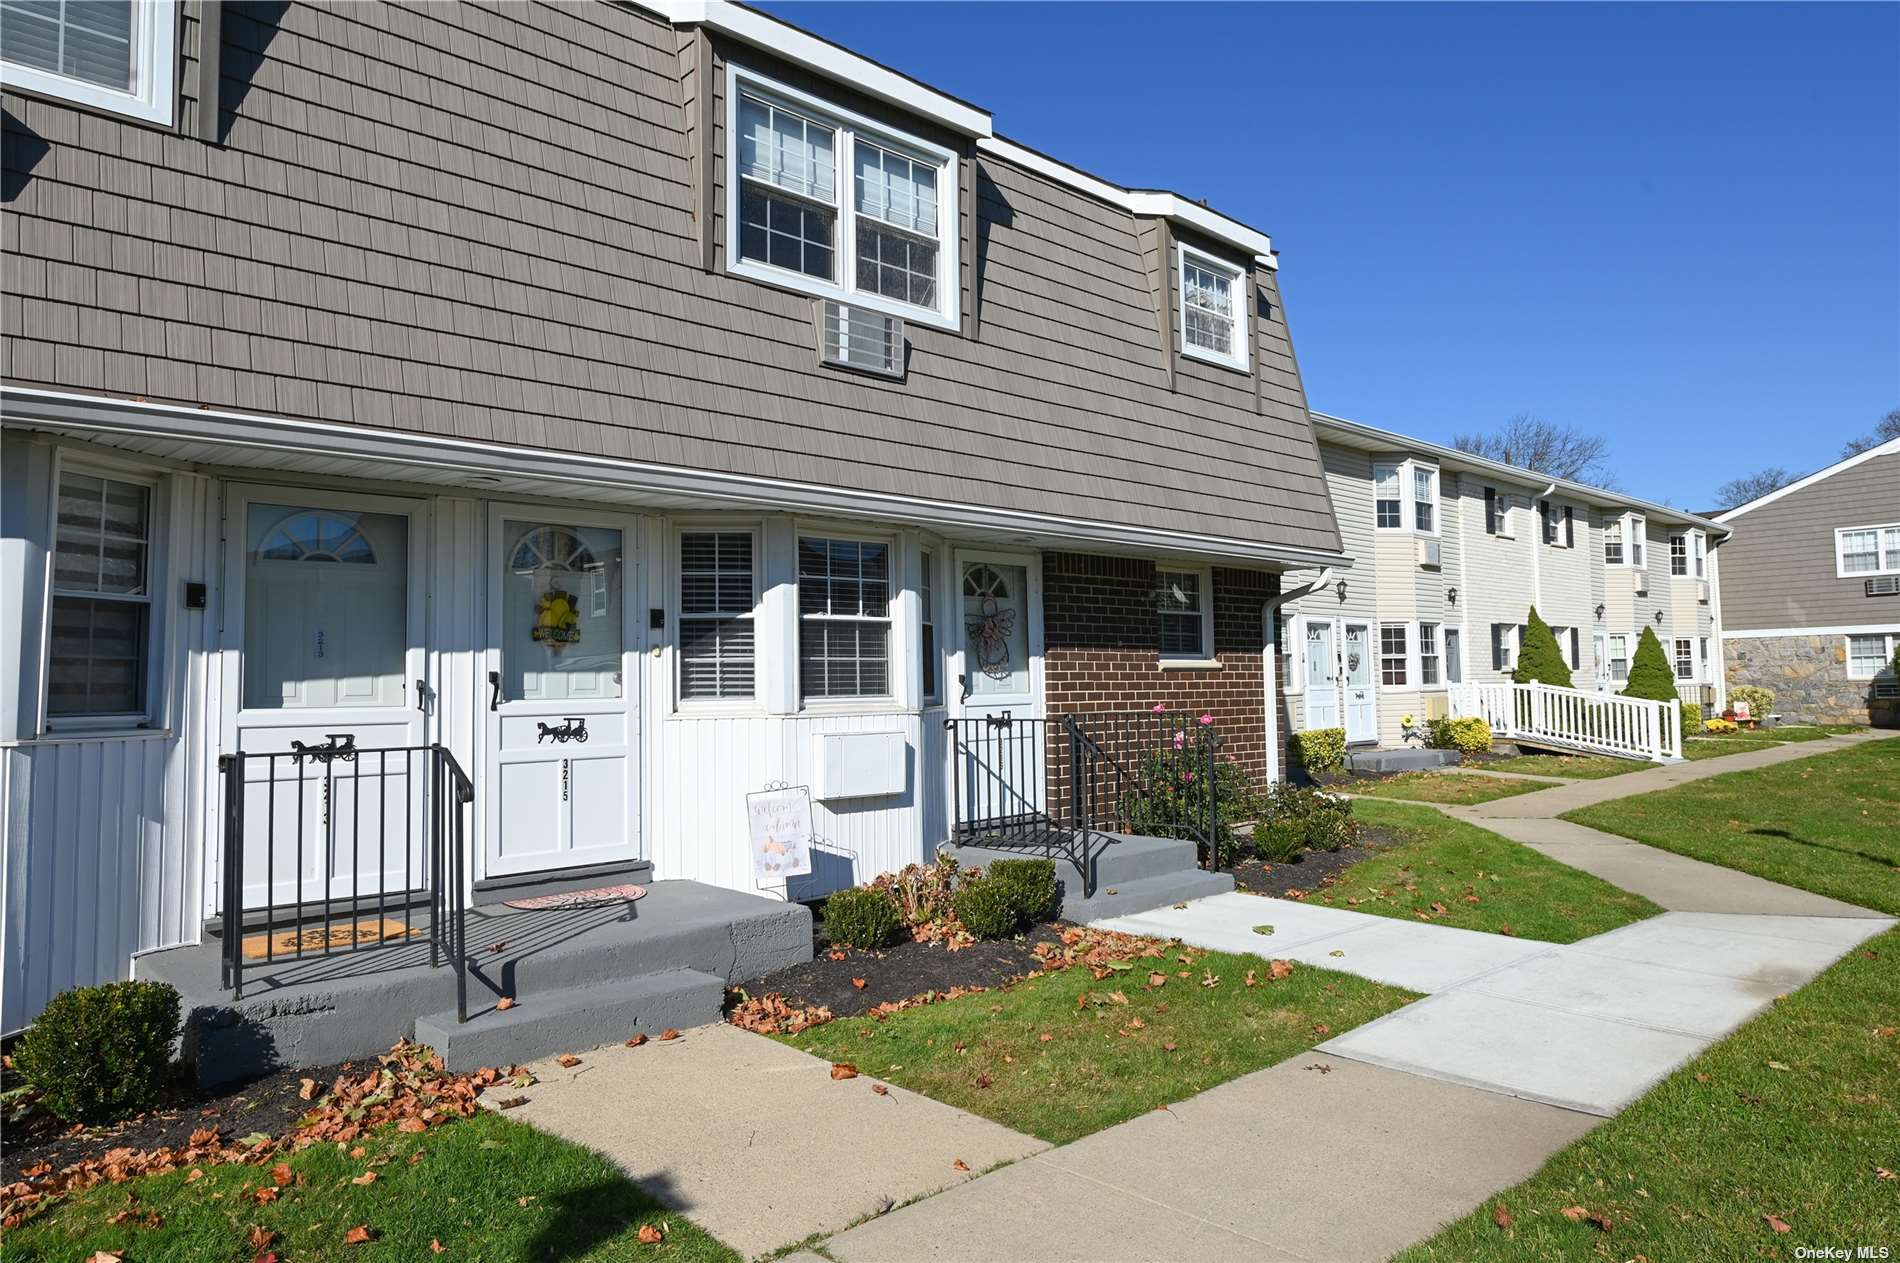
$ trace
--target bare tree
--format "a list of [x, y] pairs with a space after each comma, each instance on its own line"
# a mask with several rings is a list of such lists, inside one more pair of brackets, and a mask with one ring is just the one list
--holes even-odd
[[1731, 480], [1720, 487], [1717, 492], [1718, 508], [1722, 510], [1731, 509], [1773, 492], [1796, 480], [1798, 476], [1779, 466], [1764, 469], [1750, 475]]
[[1842, 448], [1842, 460], [1870, 449], [1880, 444], [1900, 437], [1900, 408], [1895, 408], [1885, 415], [1875, 428], [1872, 434], [1849, 440]]
[[1609, 466], [1609, 446], [1605, 439], [1574, 427], [1560, 425], [1528, 412], [1516, 414], [1493, 432], [1460, 434], [1453, 437], [1453, 446], [1463, 451], [1551, 476], [1607, 487], [1615, 486]]

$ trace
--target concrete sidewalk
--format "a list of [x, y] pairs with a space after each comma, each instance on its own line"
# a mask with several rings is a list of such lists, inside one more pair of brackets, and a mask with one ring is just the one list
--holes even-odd
[[677, 1040], [583, 1051], [580, 1065], [562, 1069], [554, 1059], [530, 1065], [539, 1082], [517, 1093], [528, 1101], [507, 1115], [603, 1153], [652, 1194], [749, 1259], [831, 1231], [1047, 1148], [1047, 1143], [895, 1086], [875, 1094], [872, 1075], [834, 1082], [829, 1063], [762, 1036], [720, 1023], [687, 1031]]

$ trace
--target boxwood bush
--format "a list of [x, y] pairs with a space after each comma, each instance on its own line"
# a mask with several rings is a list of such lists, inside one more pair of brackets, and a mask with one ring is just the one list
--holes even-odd
[[1059, 894], [1054, 861], [1047, 858], [999, 859], [988, 866], [987, 878], [1001, 885], [1008, 895], [1020, 926], [1028, 926], [1052, 919], [1057, 911]]
[[824, 929], [832, 943], [868, 950], [874, 950], [886, 946], [894, 936], [902, 920], [897, 904], [886, 891], [873, 887], [861, 887], [835, 892], [824, 903]]
[[1427, 722], [1427, 745], [1433, 748], [1452, 749], [1468, 756], [1484, 753], [1492, 747], [1493, 735], [1486, 720], [1477, 715], [1460, 718], [1438, 717]]
[[1351, 813], [1350, 801], [1313, 788], [1281, 783], [1271, 786], [1259, 799], [1259, 808], [1251, 838], [1251, 848], [1258, 857], [1270, 863], [1285, 863], [1304, 850], [1334, 851], [1357, 841], [1360, 825]]
[[1316, 775], [1343, 771], [1346, 743], [1346, 736], [1344, 728], [1328, 728], [1294, 732], [1291, 737], [1292, 748], [1302, 767], [1310, 774]]
[[1758, 722], [1771, 713], [1776, 695], [1773, 690], [1764, 687], [1748, 685], [1739, 685], [1729, 689], [1727, 693], [1727, 704], [1732, 708], [1745, 702], [1749, 709], [1751, 719]]
[[1015, 900], [1009, 886], [993, 877], [985, 876], [965, 883], [956, 893], [955, 902], [958, 918], [969, 933], [979, 939], [998, 939], [1008, 937], [1017, 932], [1020, 922]]
[[148, 981], [119, 981], [75, 989], [55, 996], [20, 1040], [14, 1055], [14, 1067], [40, 1096], [40, 1103], [55, 1116], [69, 1122], [100, 1123], [119, 1121], [156, 1106], [161, 1100], [170, 1077], [173, 1045], [181, 1029], [179, 993], [168, 984]]
[[1680, 702], [1681, 729], [1682, 735], [1687, 736], [1700, 732], [1704, 726], [1700, 704], [1686, 701]]

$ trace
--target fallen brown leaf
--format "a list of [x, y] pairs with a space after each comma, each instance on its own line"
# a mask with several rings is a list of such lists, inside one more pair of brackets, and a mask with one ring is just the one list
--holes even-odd
[[377, 1172], [371, 1170], [363, 1173], [350, 1181], [353, 1185], [360, 1186], [367, 1186], [374, 1183], [378, 1179]]
[[659, 1037], [661, 1041], [670, 1041], [680, 1038], [680, 1033], [677, 1029], [671, 1028], [665, 1028]]
[[1504, 1203], [1500, 1202], [1493, 1208], [1492, 1220], [1499, 1229], [1506, 1230], [1510, 1229], [1514, 1223], [1514, 1217], [1509, 1211]]
[[1048, 1032], [1041, 1032], [1038, 1037], [1039, 1042], [1051, 1042], [1054, 1037], [1052, 1033]]
[[515, 1007], [516, 1002], [513, 997], [507, 996], [503, 996], [497, 1000], [495, 1007], [497, 1011], [506, 1011]]
[[300, 1082], [299, 1099], [306, 1101], [313, 1099], [318, 1085], [314, 1079], [304, 1078]]
[[969, 1166], [960, 1158], [953, 1161], [953, 1169], [958, 1171], [965, 1172], [970, 1170]]
[[281, 1188], [290, 1184], [295, 1177], [289, 1164], [280, 1162], [274, 1165], [271, 1170], [272, 1179], [276, 1186]]
[[648, 1037], [642, 1033], [637, 1033], [625, 1042], [625, 1046], [629, 1048], [638, 1048], [648, 1042]]
[[360, 1224], [349, 1229], [344, 1238], [344, 1243], [354, 1245], [368, 1243], [375, 1239], [375, 1235], [366, 1224]]
[[582, 1063], [582, 1059], [571, 1053], [564, 1053], [557, 1057], [557, 1063], [564, 1068], [571, 1068]]
[[875, 1083], [871, 1085], [871, 1090], [875, 1093], [881, 1096], [888, 1095], [889, 1089], [887, 1086], [881, 1083]]
[[856, 1066], [850, 1063], [835, 1063], [831, 1066], [830, 1077], [835, 1081], [847, 1080], [857, 1077], [859, 1072]]
[[1572, 1222], [1580, 1222], [1588, 1213], [1585, 1207], [1578, 1205], [1562, 1208], [1559, 1213]]
[[852, 977], [851, 983], [855, 989], [864, 989], [867, 985], [867, 980], [861, 977]]
[[249, 1244], [254, 1248], [260, 1250], [267, 1249], [276, 1239], [276, 1233], [261, 1226], [254, 1226], [248, 1238]]
[[446, 1252], [446, 1248], [440, 1243], [439, 1239], [432, 1238], [429, 1247], [431, 1253], [439, 1255]]
[[1762, 1218], [1775, 1233], [1784, 1234], [1792, 1231], [1792, 1225], [1775, 1213], [1763, 1214]]

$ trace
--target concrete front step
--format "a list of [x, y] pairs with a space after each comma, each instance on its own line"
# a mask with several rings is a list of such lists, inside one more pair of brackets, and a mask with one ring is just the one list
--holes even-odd
[[[1126, 891], [1154, 891], [1160, 902], [1174, 902], [1167, 880], [1191, 876], [1199, 871], [1197, 846], [1193, 841], [1120, 834], [1095, 833], [1088, 837], [1086, 862], [1094, 873], [1093, 889], [1097, 900], [1109, 886]], [[1061, 917], [1076, 922], [1096, 905], [1094, 899], [1085, 899], [1080, 835], [1064, 839], [1049, 849], [1029, 846], [1019, 849], [966, 845], [953, 849], [961, 865], [985, 867], [1000, 859], [1053, 858], [1061, 894]]]
[[1350, 751], [1345, 757], [1346, 768], [1349, 772], [1382, 774], [1425, 769], [1454, 765], [1461, 761], [1461, 755], [1454, 750], [1410, 748]]
[[1065, 920], [1081, 923], [1128, 915], [1233, 891], [1236, 883], [1230, 873], [1193, 869], [1165, 875], [1098, 887], [1092, 898], [1065, 900], [1062, 915]]
[[545, 1056], [621, 1043], [639, 1033], [654, 1039], [668, 1028], [685, 1029], [717, 1022], [721, 1019], [725, 982], [721, 978], [689, 969], [675, 969], [616, 982], [538, 992], [503, 1012], [491, 1009], [459, 1024], [453, 1009], [416, 1019], [415, 1040], [432, 1047], [454, 1071], [488, 1066], [507, 1067]]

